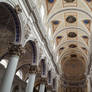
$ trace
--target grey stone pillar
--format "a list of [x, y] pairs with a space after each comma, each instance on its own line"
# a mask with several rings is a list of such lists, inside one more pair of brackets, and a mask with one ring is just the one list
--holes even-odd
[[26, 92], [33, 92], [34, 85], [35, 81], [36, 74], [30, 74], [29, 79], [29, 81], [27, 85]]
[[35, 81], [36, 75], [36, 71], [37, 67], [36, 66], [32, 66], [31, 69], [29, 77], [29, 80], [26, 88], [26, 92], [33, 92]]
[[9, 60], [9, 62], [5, 73], [2, 81], [2, 85], [0, 89], [0, 92], [10, 92], [11, 90], [12, 84], [16, 70], [18, 62], [21, 49], [20, 50], [20, 45], [12, 45], [10, 49], [9, 48], [9, 53], [11, 56]]
[[44, 92], [45, 90], [45, 84], [40, 84], [40, 88], [39, 92]]
[[45, 91], [45, 87], [47, 82], [47, 78], [46, 77], [42, 77], [40, 81], [41, 81], [39, 92], [44, 92]]

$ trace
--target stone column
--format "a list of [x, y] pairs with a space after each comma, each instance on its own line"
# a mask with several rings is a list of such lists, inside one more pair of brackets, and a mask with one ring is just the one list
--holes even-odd
[[26, 88], [26, 92], [33, 92], [35, 82], [36, 74], [37, 67], [36, 66], [32, 66], [30, 71], [29, 80]]
[[0, 92], [10, 92], [12, 85], [12, 84], [16, 70], [19, 58], [19, 57], [22, 52], [20, 51], [22, 51], [21, 46], [22, 45], [15, 45], [13, 43], [9, 49], [9, 53], [10, 57], [8, 65], [5, 73], [2, 81], [2, 85], [0, 89]]
[[46, 81], [47, 83], [46, 78], [41, 78], [41, 82], [39, 92], [44, 92], [45, 90], [46, 83]]
[[39, 92], [44, 92], [45, 90], [45, 84], [40, 84], [40, 88]]

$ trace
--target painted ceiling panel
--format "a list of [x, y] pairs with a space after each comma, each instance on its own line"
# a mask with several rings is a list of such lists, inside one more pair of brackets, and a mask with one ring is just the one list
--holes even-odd
[[[44, 10], [48, 12], [45, 12], [45, 14], [46, 17], [43, 19], [46, 19], [45, 24], [43, 23], [44, 26], [47, 27], [47, 30], [46, 30], [49, 34], [49, 27], [51, 27], [51, 44], [48, 45], [52, 45], [54, 54], [58, 56], [59, 58], [60, 59], [55, 59], [58, 67], [64, 67], [60, 70], [59, 68], [59, 72], [62, 74], [64, 74], [65, 78], [69, 78], [75, 81], [77, 77], [78, 78], [77, 80], [79, 80], [80, 80], [82, 76], [83, 79], [86, 72], [87, 65], [88, 59], [90, 57], [88, 57], [90, 46], [90, 39], [92, 23], [92, 0], [44, 0], [43, 6], [47, 6], [43, 8], [46, 9]], [[76, 77], [75, 79], [73, 79], [75, 75]], [[75, 91], [73, 92], [78, 92], [76, 91]]]

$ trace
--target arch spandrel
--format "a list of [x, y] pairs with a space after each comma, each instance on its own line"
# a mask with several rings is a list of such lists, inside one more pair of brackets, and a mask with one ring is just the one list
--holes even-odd
[[36, 66], [37, 64], [37, 52], [35, 42], [34, 42], [30, 40], [25, 44], [24, 49], [25, 49], [25, 53], [22, 55], [21, 56], [17, 67], [17, 71], [20, 70], [22, 71], [23, 75], [23, 80], [26, 81], [29, 77], [30, 72], [32, 72], [31, 67], [32, 69], [32, 66], [38, 67]]

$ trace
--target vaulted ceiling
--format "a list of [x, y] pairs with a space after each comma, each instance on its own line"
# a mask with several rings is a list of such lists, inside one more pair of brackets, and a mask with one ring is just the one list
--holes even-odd
[[[92, 29], [91, 31], [92, 23], [92, 0], [34, 0], [34, 4], [35, 3], [41, 17], [41, 19], [43, 23], [43, 25], [46, 30], [42, 30], [43, 32], [49, 40], [49, 43], [48, 43], [51, 47], [55, 61], [60, 73], [63, 77], [64, 79], [69, 80], [76, 81], [80, 81], [83, 79], [85, 79], [88, 67], [88, 65], [90, 61], [89, 56], [90, 58], [91, 37]], [[75, 92], [74, 90], [73, 92]]]

